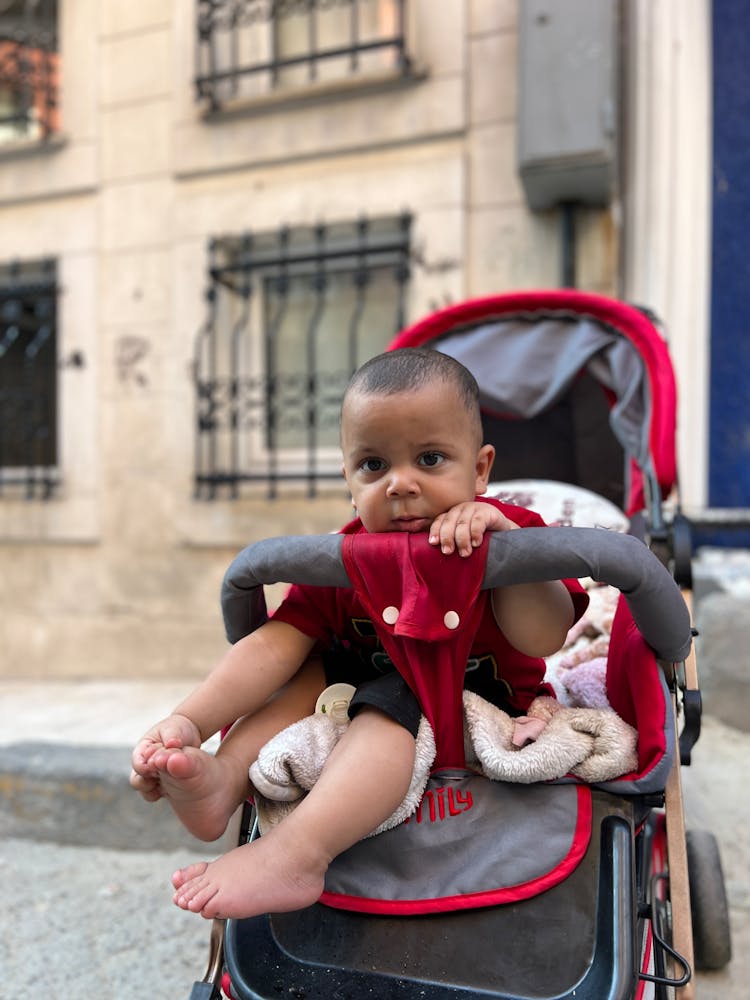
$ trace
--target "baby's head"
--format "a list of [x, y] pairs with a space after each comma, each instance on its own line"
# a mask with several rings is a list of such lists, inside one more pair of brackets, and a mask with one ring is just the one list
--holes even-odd
[[477, 382], [468, 370], [453, 358], [432, 349], [405, 348], [371, 358], [354, 374], [345, 394], [341, 413], [341, 439], [344, 462], [343, 471], [364, 526], [369, 531], [426, 531], [437, 515], [485, 491], [494, 453], [493, 447], [483, 444]]
[[482, 443], [483, 434], [480, 411], [479, 390], [476, 380], [469, 370], [454, 358], [433, 349], [423, 348], [403, 348], [385, 352], [366, 361], [353, 375], [346, 390], [342, 406], [342, 421], [348, 397], [353, 394], [388, 396], [417, 392], [427, 386], [439, 386], [445, 390], [441, 395], [444, 405], [450, 407], [462, 406], [474, 429], [477, 447]]

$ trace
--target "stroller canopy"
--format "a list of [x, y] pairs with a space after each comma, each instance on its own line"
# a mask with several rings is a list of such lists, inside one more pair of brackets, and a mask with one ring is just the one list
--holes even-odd
[[609, 407], [608, 424], [626, 459], [622, 477], [623, 495], [614, 499], [629, 513], [644, 507], [643, 478], [650, 480], [663, 498], [672, 490], [676, 479], [675, 436], [676, 392], [674, 375], [666, 344], [651, 319], [636, 308], [605, 297], [576, 291], [561, 290], [522, 292], [470, 300], [436, 312], [400, 333], [389, 348], [431, 346], [461, 361], [477, 377], [485, 417], [528, 422], [558, 404], [586, 374], [601, 387]]

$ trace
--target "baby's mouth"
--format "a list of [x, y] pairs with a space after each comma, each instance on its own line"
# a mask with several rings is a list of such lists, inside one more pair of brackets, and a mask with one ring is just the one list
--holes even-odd
[[429, 528], [431, 521], [429, 518], [421, 516], [405, 516], [403, 517], [395, 518], [393, 522], [394, 526], [394, 530], [405, 532], [410, 532], [414, 533], [427, 530]]

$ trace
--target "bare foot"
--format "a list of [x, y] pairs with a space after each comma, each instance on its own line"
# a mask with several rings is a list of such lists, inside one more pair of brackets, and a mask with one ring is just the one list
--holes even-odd
[[194, 746], [182, 749], [163, 750], [154, 755], [153, 762], [158, 771], [160, 791], [184, 826], [195, 836], [206, 841], [214, 841], [223, 834], [232, 815], [248, 793], [249, 785], [246, 768], [228, 756], [216, 756]]
[[240, 846], [215, 861], [195, 864], [174, 873], [172, 881], [175, 888], [174, 903], [183, 909], [198, 913], [208, 919], [216, 917], [239, 919], [264, 913], [285, 912], [305, 908], [318, 900], [324, 888], [324, 879], [328, 864], [327, 860], [306, 850], [299, 852], [287, 845], [286, 838], [275, 829], [252, 843]]

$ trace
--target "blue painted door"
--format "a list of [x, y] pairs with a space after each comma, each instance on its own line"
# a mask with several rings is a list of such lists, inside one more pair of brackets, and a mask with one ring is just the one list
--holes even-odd
[[713, 204], [710, 383], [709, 474], [709, 504], [713, 507], [750, 507], [750, 79], [750, 33], [747, 0], [713, 0]]

